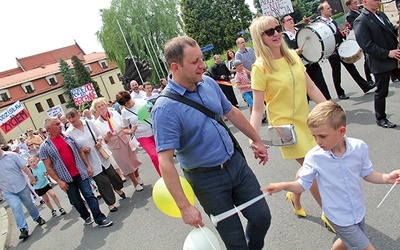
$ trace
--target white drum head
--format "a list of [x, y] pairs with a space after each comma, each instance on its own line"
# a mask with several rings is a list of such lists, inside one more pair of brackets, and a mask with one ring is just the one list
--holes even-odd
[[357, 54], [360, 50], [360, 48], [356, 40], [347, 40], [340, 44], [340, 45], [338, 49], [338, 53], [340, 57], [347, 58], [351, 57]]
[[304, 49], [302, 54], [305, 60], [309, 61], [314, 63], [320, 61], [321, 59], [329, 57], [334, 52], [336, 44], [334, 34], [331, 28], [326, 24], [321, 22], [317, 22], [306, 26], [298, 31], [296, 35], [296, 39], [298, 47]]

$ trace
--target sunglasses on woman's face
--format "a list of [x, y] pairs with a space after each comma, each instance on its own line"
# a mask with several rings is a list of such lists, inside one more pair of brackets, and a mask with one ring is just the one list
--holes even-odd
[[277, 25], [276, 27], [265, 30], [263, 33], [270, 37], [274, 35], [275, 33], [275, 31], [279, 33], [283, 32], [282, 31], [282, 27], [281, 25]]

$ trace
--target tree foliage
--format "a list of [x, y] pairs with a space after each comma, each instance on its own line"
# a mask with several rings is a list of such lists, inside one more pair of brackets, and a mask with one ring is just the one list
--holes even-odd
[[77, 83], [76, 83], [73, 71], [70, 67], [67, 62], [60, 58], [59, 64], [60, 74], [63, 79], [63, 88], [66, 90], [62, 93], [67, 97], [67, 105], [66, 103], [67, 108], [71, 108], [75, 106], [74, 102], [71, 97], [70, 90], [74, 89], [74, 88], [78, 87]]
[[234, 45], [240, 31], [248, 28], [252, 19], [252, 14], [248, 6], [244, 0], [181, 0], [180, 5], [181, 6], [182, 18], [185, 25], [184, 30], [187, 35], [195, 39], [201, 47], [211, 44], [214, 44], [214, 52], [218, 54], [225, 50], [230, 48]]
[[[155, 0], [151, 1], [145, 0], [112, 0], [110, 8], [100, 10], [102, 21], [102, 27], [96, 34], [106, 53], [109, 60], [116, 62], [122, 73], [125, 71], [125, 58], [130, 55], [129, 49], [133, 55], [142, 60], [144, 59], [150, 63], [151, 67], [165, 77], [166, 72], [162, 67], [162, 63], [158, 63], [163, 60], [162, 49], [164, 44], [171, 38], [182, 34], [183, 29], [183, 25], [177, 9], [178, 4], [178, 0]], [[128, 46], [125, 44], [121, 30], [125, 36]], [[121, 28], [118, 26], [118, 21]]]

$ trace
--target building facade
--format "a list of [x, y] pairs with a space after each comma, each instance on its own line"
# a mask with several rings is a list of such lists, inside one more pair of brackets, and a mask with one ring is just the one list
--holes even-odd
[[72, 56], [77, 56], [91, 75], [92, 80], [96, 81], [99, 86], [101, 95], [109, 100], [115, 100], [115, 94], [124, 89], [121, 80], [121, 73], [118, 67], [114, 64], [109, 63], [104, 52], [98, 52], [87, 54], [76, 44], [69, 46], [20, 59], [17, 58], [17, 68], [11, 69], [6, 71], [0, 72], [0, 114], [19, 100], [22, 105], [29, 113], [30, 117], [12, 130], [8, 132], [0, 131], [0, 144], [11, 139], [16, 139], [29, 128], [36, 130], [42, 127], [45, 119], [49, 117], [47, 111], [61, 107], [64, 112], [69, 97], [64, 94], [63, 79], [60, 74], [59, 65], [60, 57], [70, 65]]

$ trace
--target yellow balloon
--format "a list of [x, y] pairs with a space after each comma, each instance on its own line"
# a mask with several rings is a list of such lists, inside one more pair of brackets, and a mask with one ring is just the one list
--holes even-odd
[[[155, 204], [159, 210], [167, 215], [174, 217], [181, 218], [181, 213], [172, 196], [168, 190], [166, 186], [163, 178], [161, 177], [155, 184], [153, 188], [152, 194], [153, 200]], [[194, 204], [194, 193], [192, 188], [188, 181], [182, 177], [179, 177], [181, 185], [186, 197], [193, 206]]]

